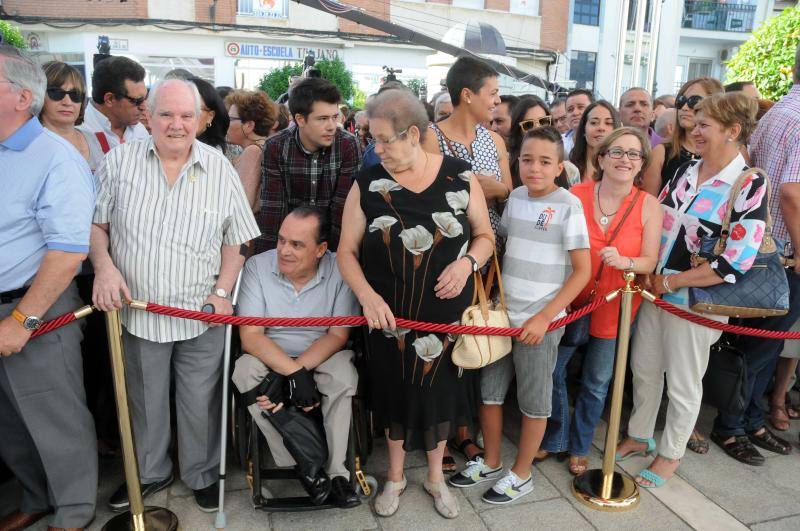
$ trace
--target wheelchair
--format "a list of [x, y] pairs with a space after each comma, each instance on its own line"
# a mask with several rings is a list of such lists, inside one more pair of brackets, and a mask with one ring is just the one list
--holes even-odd
[[[294, 467], [269, 467], [268, 451], [266, 440], [247, 409], [246, 399], [234, 385], [230, 385], [229, 402], [229, 436], [231, 447], [240, 467], [245, 470], [254, 508], [268, 512], [297, 512], [336, 508], [333, 504], [326, 502], [315, 504], [309, 496], [292, 496], [274, 497], [265, 483], [276, 480], [300, 480]], [[366, 407], [366, 378], [363, 378], [364, 351], [361, 331], [352, 333], [357, 338], [347, 347], [355, 352], [354, 360], [359, 378], [356, 394], [352, 399], [352, 415], [346, 465], [351, 474], [351, 484], [364, 502], [377, 495], [377, 479], [362, 472], [372, 451], [373, 439], [373, 428], [370, 414]], [[243, 353], [237, 335], [232, 336], [232, 366]]]

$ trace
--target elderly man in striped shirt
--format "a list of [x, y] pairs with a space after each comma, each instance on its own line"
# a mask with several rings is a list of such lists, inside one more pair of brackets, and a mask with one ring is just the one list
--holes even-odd
[[[90, 256], [95, 268], [93, 303], [105, 312], [122, 307], [123, 343], [126, 355], [128, 385], [143, 497], [167, 487], [174, 478], [169, 452], [170, 434], [170, 373], [174, 373], [181, 478], [193, 492], [200, 509], [211, 512], [217, 509], [218, 489], [215, 471], [219, 463], [220, 386], [224, 337], [222, 328], [123, 308], [122, 299], [135, 298], [183, 308], [198, 309], [210, 303], [218, 314], [233, 314], [229, 297], [248, 250], [244, 244], [260, 234], [236, 171], [221, 153], [195, 139], [201, 100], [194, 84], [172, 78], [152, 88], [147, 104], [153, 138], [128, 142], [111, 151], [96, 172], [100, 187], [93, 222]], [[124, 483], [108, 502], [113, 510], [125, 510], [130, 504]]]

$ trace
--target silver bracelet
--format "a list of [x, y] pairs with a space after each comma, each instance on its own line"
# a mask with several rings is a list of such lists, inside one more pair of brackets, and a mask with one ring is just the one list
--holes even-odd
[[663, 288], [664, 287], [665, 288], [667, 292], [671, 294], [675, 292], [674, 291], [669, 285], [669, 281], [668, 280], [669, 276], [673, 276], [671, 275], [666, 275], [662, 277]]
[[628, 271], [633, 271], [635, 265], [634, 261], [632, 257], [628, 257], [629, 261], [629, 266]]

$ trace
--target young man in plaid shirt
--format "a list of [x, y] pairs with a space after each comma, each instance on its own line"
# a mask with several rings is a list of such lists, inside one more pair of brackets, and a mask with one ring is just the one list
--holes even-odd
[[333, 84], [323, 78], [305, 78], [291, 88], [288, 104], [295, 124], [266, 141], [262, 167], [262, 180], [260, 190], [260, 211], [255, 215], [262, 234], [255, 242], [255, 252], [260, 253], [276, 247], [278, 230], [285, 216], [297, 206], [304, 205], [326, 210], [332, 222], [330, 248], [337, 249], [344, 204], [354, 176], [361, 164], [361, 154], [356, 137], [337, 126], [341, 94]]

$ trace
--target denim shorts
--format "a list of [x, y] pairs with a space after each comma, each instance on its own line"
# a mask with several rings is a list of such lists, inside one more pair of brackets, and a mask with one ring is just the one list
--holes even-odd
[[546, 334], [542, 342], [537, 345], [528, 345], [515, 341], [511, 353], [497, 361], [481, 369], [481, 392], [483, 405], [502, 405], [515, 375], [517, 383], [517, 398], [520, 410], [528, 418], [547, 418], [551, 416], [553, 382], [552, 377], [558, 354], [558, 346], [564, 331], [560, 328]]

